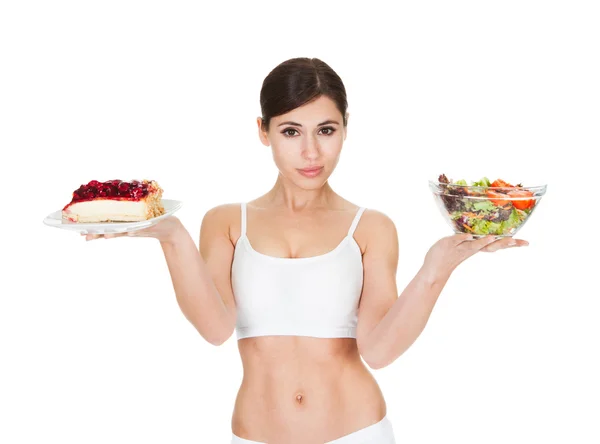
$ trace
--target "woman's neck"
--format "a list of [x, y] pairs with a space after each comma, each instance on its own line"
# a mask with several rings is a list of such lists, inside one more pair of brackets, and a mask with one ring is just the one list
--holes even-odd
[[282, 206], [293, 212], [319, 209], [324, 208], [330, 208], [339, 197], [333, 190], [327, 181], [320, 187], [312, 189], [304, 189], [279, 175], [272, 189], [264, 195], [265, 199], [271, 204], [275, 206]]

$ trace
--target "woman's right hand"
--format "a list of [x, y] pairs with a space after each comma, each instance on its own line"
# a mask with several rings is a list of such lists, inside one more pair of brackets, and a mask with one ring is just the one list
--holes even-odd
[[93, 240], [101, 238], [107, 239], [126, 236], [129, 237], [150, 237], [158, 239], [161, 242], [171, 242], [176, 237], [179, 230], [184, 228], [180, 220], [174, 216], [170, 216], [156, 224], [149, 227], [138, 230], [128, 232], [118, 233], [94, 234], [82, 234], [83, 237], [85, 235], [87, 241]]
[[429, 276], [434, 280], [442, 280], [447, 279], [454, 270], [464, 261], [478, 252], [494, 252], [505, 248], [526, 246], [530, 243], [521, 239], [515, 239], [511, 236], [502, 238], [493, 235], [489, 235], [476, 239], [470, 234], [461, 233], [444, 237], [436, 242], [429, 250], [426, 255], [423, 266]]

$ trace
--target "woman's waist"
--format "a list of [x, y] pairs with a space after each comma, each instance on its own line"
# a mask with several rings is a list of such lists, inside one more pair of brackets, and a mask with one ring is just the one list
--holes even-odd
[[338, 433], [354, 430], [380, 420], [386, 414], [386, 404], [378, 384], [361, 361], [347, 360], [343, 366], [333, 366], [329, 369], [318, 367], [311, 370], [304, 368], [279, 367], [276, 372], [270, 371], [262, 373], [245, 374], [237, 396], [232, 422], [233, 432], [239, 436], [251, 436], [260, 437], [265, 430], [270, 430], [274, 435], [292, 428], [299, 432], [310, 426], [317, 433], [325, 434], [331, 431]]
[[336, 395], [345, 390], [347, 386], [354, 384], [376, 384], [372, 376], [362, 361], [356, 345], [356, 340], [352, 338], [321, 338], [273, 336], [247, 339], [238, 341], [243, 367], [242, 391], [252, 396], [257, 396], [275, 404], [281, 399], [283, 403], [290, 392], [310, 391], [315, 396], [327, 397], [329, 393]]
[[342, 356], [319, 361], [301, 356], [273, 359], [245, 361], [243, 365], [243, 378], [241, 388], [252, 394], [265, 396], [282, 394], [290, 390], [308, 390], [327, 396], [329, 392], [336, 395], [344, 393], [346, 389], [352, 386], [360, 386], [365, 389], [377, 386], [375, 379], [364, 364], [359, 355], [355, 356]]
[[241, 339], [237, 341], [245, 375], [254, 374], [268, 374], [287, 373], [290, 368], [297, 368], [301, 371], [305, 369], [309, 370], [321, 367], [332, 369], [344, 367], [348, 361], [360, 362], [360, 356], [355, 338], [322, 338], [303, 336], [273, 335], [275, 336], [260, 336]]

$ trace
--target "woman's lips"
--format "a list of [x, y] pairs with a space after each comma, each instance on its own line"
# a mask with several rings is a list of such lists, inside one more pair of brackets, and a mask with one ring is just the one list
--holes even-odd
[[302, 169], [298, 169], [298, 170], [303, 176], [308, 177], [315, 177], [321, 173], [323, 169], [323, 167], [315, 167], [317, 168]]

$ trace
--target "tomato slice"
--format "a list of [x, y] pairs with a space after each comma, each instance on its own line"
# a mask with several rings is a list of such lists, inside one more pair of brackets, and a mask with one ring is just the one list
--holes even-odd
[[[534, 206], [535, 200], [533, 199], [525, 199], [521, 200], [513, 200], [512, 203], [514, 207], [518, 209], [523, 210], [530, 208]], [[507, 193], [509, 197], [518, 198], [532, 197], [533, 193], [529, 191], [523, 190], [514, 190]]]
[[515, 187], [507, 182], [506, 182], [501, 179], [498, 179], [496, 180], [489, 185], [492, 187], [501, 187], [511, 188]]
[[488, 190], [487, 193], [486, 193], [491, 202], [498, 206], [503, 206], [509, 203], [508, 197], [510, 197], [506, 194], [491, 190]]
[[490, 187], [493, 187], [497, 189], [495, 191], [503, 193], [505, 193], [516, 187], [511, 184], [501, 179], [496, 180], [490, 184]]

